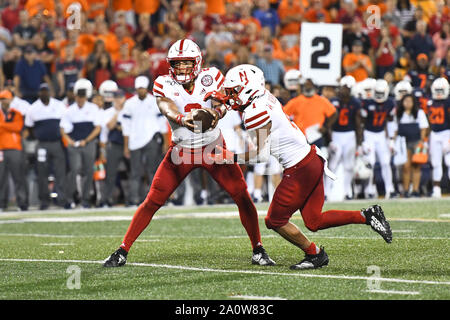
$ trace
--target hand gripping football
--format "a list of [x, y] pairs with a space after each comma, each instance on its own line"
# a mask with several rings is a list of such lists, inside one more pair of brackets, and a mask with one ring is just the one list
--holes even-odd
[[196, 126], [196, 129], [194, 129], [194, 132], [198, 133], [200, 132], [204, 132], [211, 128], [214, 119], [213, 115], [206, 110], [204, 109], [196, 109], [192, 111], [192, 113], [193, 119]]

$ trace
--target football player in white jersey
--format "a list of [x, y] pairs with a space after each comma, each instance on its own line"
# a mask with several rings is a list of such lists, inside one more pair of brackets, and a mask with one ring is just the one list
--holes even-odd
[[[133, 218], [121, 245], [104, 263], [104, 267], [117, 267], [125, 264], [128, 251], [141, 232], [147, 227], [156, 211], [162, 206], [177, 187], [193, 169], [202, 167], [228, 192], [238, 207], [241, 221], [251, 241], [253, 250], [252, 264], [267, 266], [276, 264], [270, 258], [262, 246], [257, 213], [256, 209], [247, 190], [247, 186], [241, 170], [238, 164], [217, 164], [207, 160], [206, 154], [219, 145], [227, 150], [220, 129], [216, 127], [218, 119], [224, 116], [226, 109], [223, 105], [214, 106], [208, 95], [221, 88], [225, 76], [216, 68], [202, 69], [202, 54], [197, 44], [188, 39], [177, 40], [170, 48], [167, 58], [169, 65], [170, 74], [158, 77], [155, 81], [153, 92], [161, 112], [169, 121], [172, 131], [172, 142], [167, 153], [156, 172], [149, 192], [145, 200], [138, 208]], [[206, 110], [215, 118], [210, 128], [202, 134], [194, 121], [193, 110], [198, 109]]]
[[306, 227], [313, 232], [326, 228], [349, 224], [368, 224], [389, 243], [392, 241], [392, 232], [380, 206], [376, 205], [357, 211], [351, 211], [333, 210], [322, 212], [324, 197], [323, 173], [333, 178], [333, 173], [328, 170], [326, 161], [322, 156], [319, 149], [308, 144], [304, 135], [294, 123], [289, 120], [285, 114], [279, 101], [269, 92], [264, 88], [264, 77], [262, 71], [255, 66], [241, 65], [230, 69], [226, 75], [224, 85], [226, 96], [226, 102], [230, 108], [243, 112], [244, 124], [249, 131], [256, 135], [257, 144], [256, 150], [238, 154], [234, 154], [227, 150], [219, 150], [210, 156], [217, 163], [240, 163], [256, 161], [265, 161], [270, 154], [276, 157], [284, 169], [282, 181], [276, 189], [265, 220], [267, 228], [274, 230], [287, 240], [305, 252], [305, 258], [298, 263], [291, 266], [294, 270], [319, 268], [328, 264], [328, 257], [322, 246], [318, 247], [305, 236], [296, 225], [289, 221], [293, 213], [300, 209]]

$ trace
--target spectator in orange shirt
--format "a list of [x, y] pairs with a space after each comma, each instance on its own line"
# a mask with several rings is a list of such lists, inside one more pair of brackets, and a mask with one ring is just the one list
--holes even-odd
[[323, 22], [330, 23], [331, 21], [329, 13], [323, 8], [322, 0], [313, 0], [312, 4], [310, 5], [310, 9], [307, 10], [304, 16], [305, 19], [309, 22]]
[[118, 14], [124, 14], [126, 19], [127, 23], [133, 27], [133, 29], [136, 29], [136, 24], [135, 13], [133, 9], [133, 0], [111, 0], [112, 4], [112, 9], [114, 13], [114, 15], [113, 19], [115, 19]]
[[97, 17], [98, 16], [106, 16], [106, 10], [108, 6], [108, 0], [89, 0], [89, 8], [87, 12], [87, 16], [89, 19], [93, 19]]
[[97, 21], [97, 26], [98, 34], [97, 39], [99, 39], [103, 41], [105, 45], [106, 51], [110, 54], [113, 61], [117, 59], [119, 55], [120, 46], [116, 36], [115, 34], [110, 32], [107, 25], [106, 21], [102, 20], [103, 21]]
[[[297, 69], [299, 66], [299, 56], [300, 52], [299, 45], [294, 45], [290, 48], [287, 36], [283, 36], [280, 40], [280, 48], [274, 48], [273, 57], [276, 59], [281, 60], [283, 64], [286, 71], [293, 69]], [[299, 39], [298, 34], [296, 37], [297, 41]]]
[[135, 41], [130, 37], [125, 34], [127, 34], [127, 30], [125, 26], [117, 26], [115, 30], [115, 34], [120, 47], [124, 43], [128, 44], [129, 49], [131, 55], [131, 51], [135, 45]]
[[344, 56], [343, 62], [343, 67], [346, 75], [350, 75], [354, 77], [357, 83], [369, 77], [373, 72], [372, 62], [368, 56], [362, 53], [363, 49], [362, 41], [358, 40], [355, 40], [352, 45], [352, 52], [348, 53]]
[[48, 43], [48, 47], [52, 50], [56, 58], [60, 57], [62, 48], [68, 43], [68, 41], [65, 37], [64, 29], [60, 28], [56, 28], [53, 32], [53, 40]]
[[[24, 154], [22, 150], [22, 141], [21, 134], [24, 124], [24, 119], [21, 112], [11, 107], [11, 103], [13, 96], [11, 92], [7, 90], [0, 91], [0, 105], [1, 103], [0, 117], [0, 195], [6, 195], [6, 191], [8, 176], [10, 174], [14, 183], [17, 204], [21, 211], [26, 211], [28, 208], [28, 190], [26, 180], [26, 170]], [[0, 203], [2, 209], [6, 209], [7, 203], [6, 199], [1, 199], [3, 203]]]
[[214, 15], [224, 15], [225, 13], [225, 0], [206, 0], [207, 8], [207, 14]]
[[308, 143], [313, 144], [320, 148], [325, 146], [325, 142], [331, 132], [331, 129], [338, 116], [334, 105], [326, 98], [317, 94], [315, 86], [311, 79], [302, 79], [302, 93], [301, 95], [290, 100], [284, 107], [284, 112], [296, 123], [298, 127], [304, 129]]
[[65, 58], [66, 54], [65, 50], [65, 46], [69, 45], [70, 44], [74, 46], [75, 46], [75, 55], [78, 57], [85, 57], [85, 51], [82, 45], [80, 44], [79, 39], [80, 34], [79, 30], [75, 29], [71, 30], [68, 30], [67, 34], [68, 36], [68, 40], [62, 48], [61, 47], [60, 54], [60, 58]]
[[436, 0], [410, 0], [413, 5], [417, 7], [421, 6], [424, 12], [424, 18], [427, 23], [428, 23], [429, 19], [437, 12]]
[[50, 0], [28, 0], [25, 5], [25, 8], [28, 12], [31, 18], [37, 14], [43, 14], [45, 10], [47, 13], [50, 12], [54, 12], [55, 10], [55, 5], [54, 1]]
[[305, 11], [305, 7], [304, 0], [282, 0], [278, 8], [278, 12], [280, 19], [281, 26], [280, 35], [285, 36], [288, 42], [289, 47], [295, 44], [298, 39], [298, 35], [300, 34], [301, 23], [303, 19], [303, 15]]
[[252, 13], [252, 4], [250, 1], [246, 0], [242, 0], [241, 4], [240, 5], [240, 13], [241, 19], [240, 17], [239, 23], [243, 25], [245, 30], [248, 25], [252, 24], [256, 25], [257, 30], [260, 31], [261, 29], [261, 25], [259, 21], [259, 20], [252, 16], [251, 11]]

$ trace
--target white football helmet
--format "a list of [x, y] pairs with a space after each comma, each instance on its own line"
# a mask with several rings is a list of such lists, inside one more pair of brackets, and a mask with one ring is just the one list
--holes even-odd
[[[196, 78], [201, 71], [202, 65], [202, 55], [201, 51], [199, 47], [196, 43], [189, 39], [182, 39], [177, 41], [169, 48], [167, 57], [167, 61], [169, 65], [169, 71], [171, 76], [177, 83], [181, 84], [185, 84], [190, 82]], [[192, 70], [190, 70], [177, 65], [179, 61], [192, 61], [193, 65]]]
[[354, 86], [352, 88], [352, 96], [353, 96], [359, 99], [364, 99], [363, 88], [363, 83], [362, 81], [360, 82], [356, 82]]
[[435, 100], [444, 100], [448, 98], [449, 94], [449, 84], [446, 78], [440, 77], [433, 81], [431, 88], [432, 98]]
[[340, 79], [339, 85], [342, 87], [345, 86], [351, 89], [355, 86], [356, 82], [355, 78], [354, 77], [350, 75], [347, 75]]
[[394, 88], [395, 99], [398, 101], [399, 101], [402, 99], [404, 95], [408, 94], [412, 94], [413, 89], [411, 84], [409, 81], [403, 80], [397, 83]]
[[91, 98], [93, 90], [93, 88], [92, 84], [88, 79], [82, 78], [76, 81], [74, 85], [74, 91], [75, 95], [77, 95], [78, 91], [83, 90], [85, 91], [86, 96], [88, 99]]
[[354, 173], [355, 180], [356, 179], [361, 180], [368, 180], [371, 176], [373, 172], [371, 165], [366, 161], [362, 155], [358, 155], [355, 160]]
[[112, 80], [106, 80], [102, 82], [99, 88], [99, 91], [100, 95], [106, 98], [110, 98], [113, 97], [114, 93], [114, 92], [118, 91], [118, 86], [116, 82]]
[[361, 82], [361, 89], [362, 99], [373, 99], [374, 97], [374, 93], [376, 82], [377, 80], [373, 78], [367, 78]]
[[295, 69], [290, 69], [285, 73], [283, 81], [284, 85], [287, 90], [296, 90], [298, 87], [300, 83], [301, 76], [301, 72], [299, 70]]
[[384, 102], [388, 99], [389, 95], [389, 86], [386, 80], [382, 79], [377, 79], [379, 80], [376, 80], [374, 91], [374, 100], [379, 103], [383, 103]]
[[248, 64], [243, 64], [232, 68], [227, 72], [223, 86], [228, 98], [228, 107], [232, 109], [238, 109], [243, 106], [247, 106], [255, 98], [261, 96], [265, 93], [265, 78], [262, 70], [255, 66]]

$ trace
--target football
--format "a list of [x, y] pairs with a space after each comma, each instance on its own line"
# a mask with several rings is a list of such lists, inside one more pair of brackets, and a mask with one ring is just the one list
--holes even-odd
[[198, 129], [194, 131], [196, 132], [204, 132], [211, 128], [214, 118], [207, 110], [203, 109], [196, 109], [192, 111], [192, 112], [194, 123], [199, 124], [197, 125], [202, 126]]

